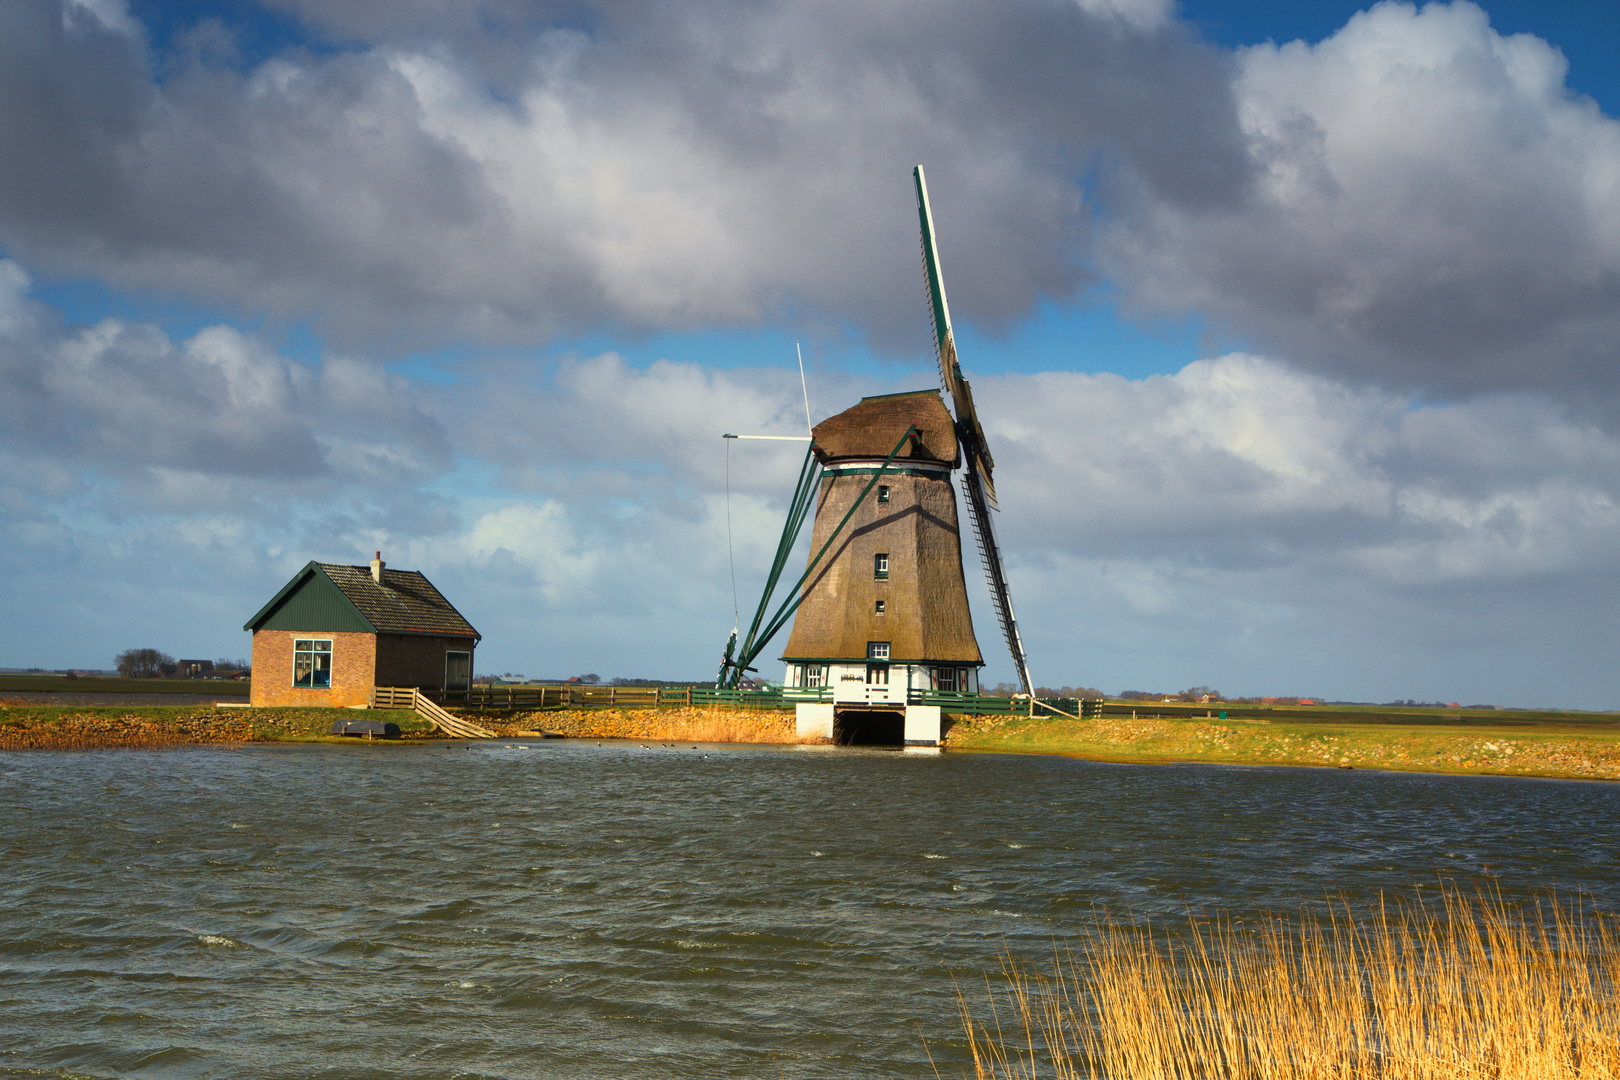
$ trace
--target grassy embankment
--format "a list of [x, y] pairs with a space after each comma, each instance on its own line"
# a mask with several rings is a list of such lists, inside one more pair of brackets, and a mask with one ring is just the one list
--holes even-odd
[[343, 709], [216, 709], [208, 706], [94, 707], [29, 705], [0, 706], [0, 750], [41, 749], [86, 749], [102, 747], [158, 747], [205, 743], [355, 741], [328, 734], [335, 720], [360, 718], [396, 723], [407, 737], [430, 735], [431, 725], [411, 711], [395, 710], [359, 711]]
[[[396, 723], [406, 739], [439, 738], [429, 722], [408, 710], [375, 710], [272, 708], [263, 709], [150, 706], [87, 707], [5, 703], [0, 694], [0, 750], [33, 749], [82, 749], [102, 747], [155, 747], [207, 743], [256, 742], [351, 742], [355, 740], [328, 734], [335, 721], [363, 719]], [[574, 709], [502, 716], [482, 715], [473, 719], [505, 737], [546, 731], [583, 739], [632, 739], [667, 742], [788, 744], [810, 741], [795, 736], [793, 713], [735, 712], [703, 709], [585, 710]]]
[[1400, 1080], [1613, 1078], [1620, 1074], [1620, 1046], [1613, 1034], [1620, 1003], [1620, 921], [1550, 897], [1529, 908], [1443, 886], [1439, 901], [1394, 903], [1356, 914], [1341, 908], [1326, 918], [1306, 914], [1243, 926], [1237, 919], [1191, 920], [1171, 931], [1102, 917], [1078, 955], [1062, 956], [1045, 972], [1008, 960], [988, 1023], [977, 1018], [965, 997], [961, 1014], [978, 1078], [1106, 1076], [1118, 1080], [1353, 1080], [1369, 1076]]
[[[950, 729], [946, 743], [950, 749], [1063, 755], [1101, 761], [1132, 763], [1202, 762], [1245, 765], [1284, 765], [1620, 780], [1620, 718], [1613, 714], [1556, 714], [1495, 711], [1336, 707], [1309, 714], [1303, 709], [1245, 709], [1246, 716], [1214, 720], [1184, 708], [1179, 716], [1159, 715], [1159, 705], [1137, 709], [1140, 718], [1114, 714], [1086, 722], [1057, 718], [987, 717], [961, 718]], [[1112, 713], [1127, 713], [1129, 705], [1110, 706]]]

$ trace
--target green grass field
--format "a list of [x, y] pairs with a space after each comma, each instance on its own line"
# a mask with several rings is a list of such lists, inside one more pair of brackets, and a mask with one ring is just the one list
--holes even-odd
[[1201, 705], [1196, 716], [1171, 716], [1156, 705], [1138, 706], [1133, 720], [1127, 707], [1092, 721], [1006, 717], [961, 718], [950, 729], [946, 745], [957, 750], [1052, 754], [1126, 763], [1202, 762], [1241, 765], [1284, 765], [1620, 780], [1620, 717], [1610, 714], [1505, 715], [1499, 710], [1480, 717], [1416, 712], [1404, 718], [1386, 708], [1369, 709], [1365, 719], [1344, 719], [1325, 712], [1302, 721], [1293, 707], [1281, 715], [1207, 718]]
[[113, 677], [92, 677], [70, 678], [58, 675], [0, 674], [0, 692], [121, 693], [162, 693], [203, 694], [224, 697], [247, 697], [250, 692], [250, 681], [187, 679], [129, 679]]

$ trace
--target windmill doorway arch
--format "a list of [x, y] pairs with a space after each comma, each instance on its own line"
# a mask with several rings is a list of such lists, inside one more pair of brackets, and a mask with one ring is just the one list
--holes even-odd
[[901, 748], [906, 744], [906, 726], [904, 709], [841, 708], [836, 711], [834, 719], [834, 741], [839, 745]]

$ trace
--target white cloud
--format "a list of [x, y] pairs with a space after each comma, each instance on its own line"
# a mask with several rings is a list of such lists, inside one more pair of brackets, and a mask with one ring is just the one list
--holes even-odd
[[1148, 30], [1164, 26], [1175, 12], [1172, 0], [1075, 0], [1082, 9], [1097, 15], [1117, 17], [1139, 29]]
[[1322, 574], [1349, 575], [1378, 588], [1463, 581], [1484, 586], [1530, 575], [1591, 573], [1620, 552], [1620, 442], [1547, 402], [1521, 398], [1415, 408], [1406, 400], [1299, 373], [1273, 361], [1239, 354], [1192, 364], [1176, 375], [1131, 382], [1115, 377], [1061, 373], [981, 379], [982, 414], [996, 442], [1006, 534], [1030, 550], [1119, 560], [1134, 551], [1175, 552], [1213, 570], [1288, 563]]
[[1320, 43], [1262, 44], [1240, 51], [1235, 84], [1238, 113], [1257, 178], [1252, 196], [1240, 204], [1196, 208], [1135, 199], [1107, 231], [1101, 255], [1143, 309], [1200, 313], [1262, 340], [1297, 362], [1353, 378], [1450, 396], [1506, 390], [1551, 391], [1573, 401], [1614, 395], [1613, 343], [1620, 337], [1620, 124], [1565, 87], [1566, 61], [1554, 46], [1531, 35], [1500, 36], [1480, 8], [1464, 0], [1415, 6], [1385, 1], [1352, 17], [1344, 28]]
[[[1600, 678], [1557, 668], [1579, 654], [1606, 671], [1585, 604], [1607, 594], [1620, 539], [1620, 442], [1547, 400], [1508, 396], [1448, 406], [1424, 406], [1237, 353], [1142, 381], [1067, 373], [978, 378], [976, 387], [998, 462], [1002, 534], [1026, 638], [1041, 681], [1136, 686], [1222, 685], [1224, 689], [1457, 699], [1465, 672], [1475, 698], [1604, 703]], [[482, 656], [502, 670], [705, 675], [732, 623], [723, 430], [797, 428], [798, 389], [792, 376], [663, 363], [639, 371], [611, 353], [542, 372], [502, 363], [468, 370], [455, 395], [428, 401], [456, 453], [395, 470], [329, 467], [313, 487], [256, 480], [250, 502], [185, 498], [221, 481], [218, 473], [153, 464], [145, 511], [94, 479], [58, 488], [7, 486], [4, 569], [14, 601], [33, 588], [67, 588], [126, 615], [92, 631], [63, 611], [64, 641], [106, 641], [131, 621], [193, 634], [202, 612], [228, 631], [309, 558], [361, 561], [378, 547], [393, 565], [424, 569], [485, 634]], [[794, 450], [758, 444], [734, 450], [730, 512], [743, 620], [755, 604], [796, 467]], [[221, 389], [190, 407], [188, 426], [214, 430], [244, 402], [297, 401], [295, 384], [253, 343], [217, 334], [171, 352], [174, 362], [222, 375]], [[9, 431], [0, 449], [22, 474], [131, 467]], [[397, 409], [389, 375], [334, 363], [334, 400]], [[317, 413], [310, 429], [330, 464], [338, 430], [368, 428], [372, 414]], [[1006, 677], [989, 605], [976, 591], [977, 627], [995, 679]], [[863, 387], [824, 393], [829, 409], [853, 402]], [[214, 569], [212, 589], [198, 591], [187, 566]], [[153, 567], [139, 596], [124, 585], [136, 567]], [[88, 350], [119, 374], [119, 353]], [[981, 588], [969, 552], [969, 587]], [[1456, 655], [1436, 661], [1436, 640]], [[326, 384], [309, 372], [310, 394]]]
[[105, 30], [128, 37], [140, 44], [144, 38], [140, 25], [131, 16], [124, 0], [65, 0], [63, 7], [63, 24], [65, 29], [72, 31], [85, 20], [91, 20]]

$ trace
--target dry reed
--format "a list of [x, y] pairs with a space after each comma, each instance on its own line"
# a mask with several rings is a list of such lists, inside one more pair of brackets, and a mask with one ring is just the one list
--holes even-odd
[[782, 711], [745, 711], [707, 707], [666, 709], [605, 709], [548, 711], [515, 717], [504, 724], [474, 717], [505, 734], [536, 730], [552, 730], [573, 738], [607, 738], [702, 743], [794, 744], [828, 742], [817, 736], [801, 736], [796, 733], [794, 713]]
[[1006, 959], [1004, 994], [986, 1023], [974, 1017], [964, 997], [961, 1011], [977, 1078], [1140, 1080], [1360, 1080], [1414, 1080], [1606, 1078], [1620, 1077], [1620, 940], [1615, 919], [1548, 895], [1532, 905], [1512, 905], [1496, 894], [1443, 887], [1438, 901], [1385, 904], [1362, 920], [1340, 906], [1325, 917], [1268, 918], [1256, 929], [1243, 929], [1229, 919], [1192, 920], [1176, 934], [1102, 917], [1092, 942], [1043, 971]]

